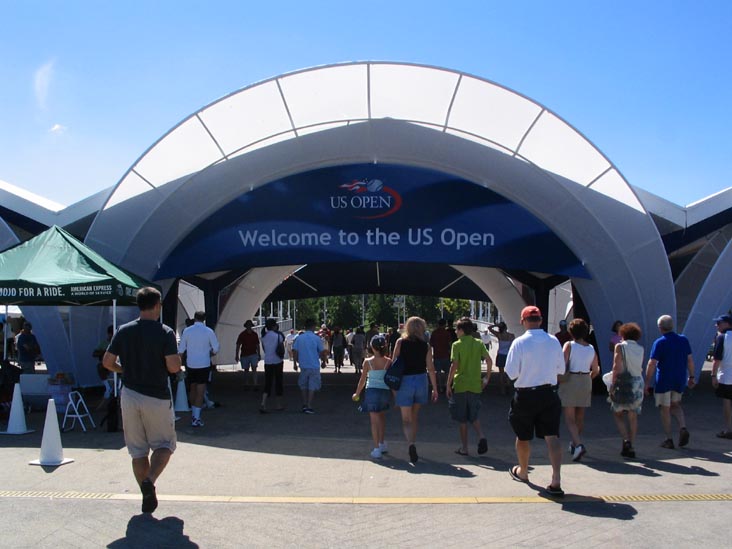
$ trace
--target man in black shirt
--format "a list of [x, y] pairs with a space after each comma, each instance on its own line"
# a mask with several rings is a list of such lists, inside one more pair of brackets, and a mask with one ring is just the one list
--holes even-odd
[[174, 332], [159, 321], [161, 309], [161, 294], [153, 287], [139, 289], [136, 298], [140, 314], [138, 319], [122, 326], [114, 336], [103, 358], [103, 366], [111, 371], [121, 373], [124, 386], [121, 393], [121, 404], [125, 441], [132, 459], [133, 472], [142, 492], [142, 512], [152, 513], [158, 506], [154, 483], [165, 468], [176, 446], [176, 439], [173, 408], [168, 383], [168, 374], [177, 373], [182, 367]]

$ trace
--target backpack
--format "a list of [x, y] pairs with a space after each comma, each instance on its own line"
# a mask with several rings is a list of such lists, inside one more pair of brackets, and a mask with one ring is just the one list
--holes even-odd
[[279, 358], [284, 359], [285, 355], [285, 349], [284, 342], [285, 338], [283, 334], [281, 332], [277, 332], [278, 336], [278, 341], [276, 349], [276, 353]]

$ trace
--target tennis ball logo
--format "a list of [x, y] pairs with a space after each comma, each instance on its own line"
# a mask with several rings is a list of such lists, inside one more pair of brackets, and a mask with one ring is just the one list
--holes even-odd
[[374, 192], [379, 192], [383, 187], [383, 182], [378, 179], [369, 180], [366, 186], [368, 191], [373, 193]]
[[330, 196], [330, 208], [335, 209], [345, 209], [362, 212], [367, 215], [355, 215], [355, 219], [376, 219], [386, 217], [395, 213], [401, 208], [402, 198], [396, 190], [386, 185], [379, 179], [367, 179], [363, 178], [339, 185], [339, 189], [346, 193]]

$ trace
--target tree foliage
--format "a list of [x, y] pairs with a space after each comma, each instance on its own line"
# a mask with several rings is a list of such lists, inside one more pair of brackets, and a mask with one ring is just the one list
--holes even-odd
[[322, 300], [318, 298], [295, 300], [295, 329], [300, 330], [304, 329], [306, 320], [310, 318], [314, 319], [318, 326], [322, 321]]
[[[356, 295], [335, 296], [297, 300], [295, 304], [296, 329], [303, 329], [306, 318], [313, 318], [318, 326], [323, 323], [325, 305], [326, 323], [330, 326], [339, 326], [345, 329], [359, 326], [362, 322], [362, 307], [361, 294]], [[444, 308], [444, 316], [455, 320], [470, 314], [470, 300], [419, 296], [405, 296], [406, 316], [418, 316], [425, 319], [429, 326], [435, 326], [441, 315], [441, 301]], [[398, 325], [404, 314], [402, 307], [395, 306], [395, 301], [399, 301], [403, 296], [391, 294], [378, 294], [376, 295], [366, 295], [364, 299], [366, 307], [365, 318], [366, 328], [372, 322], [378, 324], [381, 329]], [[269, 312], [269, 302], [264, 306], [264, 311]]]
[[406, 296], [406, 302], [407, 316], [418, 316], [424, 319], [428, 325], [436, 325], [436, 324], [440, 317], [439, 297]]
[[461, 317], [470, 315], [470, 300], [461, 299], [443, 298], [443, 304], [445, 312], [445, 317], [451, 318], [455, 321]]
[[326, 298], [328, 314], [328, 324], [332, 326], [339, 326], [344, 329], [358, 327], [361, 323], [361, 296], [349, 295], [351, 296], [339, 296]]
[[397, 326], [397, 310], [394, 305], [394, 300], [395, 296], [391, 294], [380, 294], [378, 295], [371, 295], [367, 296], [368, 304], [366, 308], [366, 326], [374, 322], [381, 327], [392, 326]]

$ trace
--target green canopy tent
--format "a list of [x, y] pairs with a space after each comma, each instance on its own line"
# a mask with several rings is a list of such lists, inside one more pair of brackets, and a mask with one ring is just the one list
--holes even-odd
[[104, 305], [115, 302], [120, 305], [135, 305], [135, 293], [140, 287], [155, 285], [111, 263], [58, 226], [54, 226], [35, 237], [0, 253], [0, 304], [13, 305]]
[[116, 305], [136, 305], [135, 294], [138, 289], [147, 286], [157, 286], [113, 264], [58, 226], [54, 226], [35, 237], [0, 253], [0, 305], [39, 305], [44, 306], [87, 305], [113, 305], [113, 321], [116, 330]]

